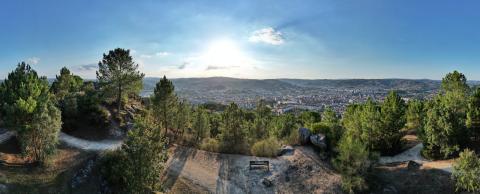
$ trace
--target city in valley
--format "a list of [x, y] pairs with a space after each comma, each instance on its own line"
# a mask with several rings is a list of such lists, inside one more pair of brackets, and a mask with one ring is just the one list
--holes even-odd
[[251, 194], [349, 194], [358, 193], [381, 194], [474, 194], [480, 192], [480, 1], [405, 0], [401, 1], [355, 0], [245, 0], [237, 1], [219, 0], [197, 1], [155, 0], [68, 0], [4, 0], [0, 5], [0, 194]]

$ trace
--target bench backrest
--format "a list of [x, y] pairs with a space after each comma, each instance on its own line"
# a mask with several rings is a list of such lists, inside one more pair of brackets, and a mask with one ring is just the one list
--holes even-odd
[[269, 161], [250, 161], [250, 165], [269, 165]]

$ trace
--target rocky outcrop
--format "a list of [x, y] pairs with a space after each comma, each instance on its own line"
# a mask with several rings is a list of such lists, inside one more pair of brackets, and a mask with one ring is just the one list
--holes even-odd
[[309, 143], [310, 139], [310, 134], [311, 136], [310, 130], [306, 128], [300, 128], [298, 129], [300, 144], [304, 145]]
[[326, 149], [327, 145], [326, 142], [326, 138], [324, 134], [314, 134], [316, 135], [311, 135], [310, 138], [310, 142], [315, 146], [321, 149]]

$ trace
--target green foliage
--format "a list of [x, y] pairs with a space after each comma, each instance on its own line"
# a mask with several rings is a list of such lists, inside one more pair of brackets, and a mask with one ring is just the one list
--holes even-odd
[[446, 158], [450, 157], [458, 151], [460, 150], [462, 143], [465, 139], [465, 124], [464, 119], [458, 116], [455, 112], [452, 107], [449, 107], [442, 103], [442, 97], [438, 96], [427, 105], [428, 106], [425, 121], [425, 126], [421, 137], [425, 147], [423, 153], [426, 157], [433, 158]]
[[277, 137], [278, 139], [282, 139], [288, 137], [292, 131], [296, 131], [299, 127], [297, 120], [293, 114], [284, 114], [273, 118], [271, 122], [270, 135]]
[[418, 100], [410, 100], [407, 107], [406, 114], [406, 121], [407, 119], [406, 125], [407, 129], [413, 129], [419, 131], [421, 131], [423, 127], [423, 123], [425, 115], [424, 107], [422, 101]]
[[303, 127], [310, 128], [312, 127], [312, 124], [316, 123], [321, 121], [321, 117], [320, 113], [312, 111], [304, 111], [299, 115], [299, 119], [301, 122]]
[[58, 135], [61, 125], [61, 120], [60, 112], [54, 105], [53, 97], [49, 92], [48, 82], [45, 77], [39, 78], [37, 74], [29, 65], [22, 62], [17, 67], [0, 86], [0, 94], [1, 110], [6, 126], [7, 127], [18, 132], [18, 137], [23, 155], [34, 161], [44, 162], [50, 155], [54, 153], [58, 140]]
[[344, 136], [340, 141], [338, 147], [339, 152], [338, 156], [334, 159], [333, 163], [335, 167], [340, 173], [342, 176], [342, 186], [343, 190], [349, 193], [353, 193], [356, 191], [366, 190], [367, 186], [365, 179], [368, 171], [372, 164], [371, 158], [370, 154], [366, 145], [362, 143], [359, 139], [354, 138], [350, 136]]
[[364, 104], [350, 105], [347, 108], [342, 121], [347, 131], [348, 135], [360, 139], [367, 147], [370, 151], [378, 151], [384, 154], [388, 154], [396, 152], [401, 146], [401, 139], [402, 135], [401, 130], [405, 123], [404, 113], [405, 109], [405, 105], [402, 99], [394, 92], [390, 92], [389, 96], [385, 99], [384, 103], [380, 104], [369, 99]]
[[173, 83], [164, 76], [156, 85], [154, 90], [154, 94], [150, 97], [151, 99], [153, 111], [156, 118], [161, 125], [164, 129], [166, 134], [168, 129], [171, 129], [174, 123], [175, 116], [177, 109], [177, 97], [174, 91], [174, 87]]
[[64, 129], [70, 129], [75, 128], [79, 116], [78, 97], [80, 94], [81, 89], [83, 85], [83, 79], [76, 75], [71, 74], [69, 70], [64, 66], [60, 71], [60, 75], [56, 75], [56, 80], [52, 84], [50, 90], [55, 96], [58, 102], [58, 106], [61, 111], [63, 126]]
[[405, 103], [401, 98], [395, 91], [391, 91], [385, 99], [381, 106], [381, 111], [383, 126], [380, 137], [383, 141], [380, 146], [385, 146], [379, 149], [382, 153], [393, 152], [397, 151], [401, 149], [401, 140], [404, 134], [400, 131], [405, 125], [406, 121], [405, 112], [406, 107]]
[[52, 93], [56, 96], [57, 100], [61, 101], [67, 96], [72, 94], [73, 93], [79, 92], [83, 84], [83, 79], [80, 77], [76, 75], [71, 74], [69, 70], [65, 67], [63, 67], [60, 71], [60, 75], [56, 75], [56, 79], [52, 84], [52, 85], [50, 89]]
[[[329, 149], [333, 151], [336, 147], [344, 132], [344, 128], [342, 127], [339, 119], [335, 112], [330, 108], [326, 108], [322, 114], [322, 121], [321, 121], [319, 126], [318, 127], [318, 132], [323, 134], [326, 136]], [[318, 124], [314, 124], [312, 128], [317, 128]]]
[[281, 145], [280, 144], [276, 138], [272, 137], [264, 140], [261, 140], [255, 143], [251, 148], [251, 152], [254, 156], [265, 157], [275, 157], [277, 156]]
[[210, 135], [212, 138], [216, 138], [220, 132], [221, 119], [221, 115], [218, 113], [217, 113], [214, 112], [209, 114], [210, 131]]
[[118, 107], [118, 117], [121, 110], [123, 108], [122, 103], [124, 101], [131, 95], [138, 95], [142, 89], [143, 85], [142, 81], [145, 74], [138, 72], [138, 64], [134, 63], [129, 50], [122, 49], [117, 47], [115, 50], [110, 50], [108, 54], [103, 54], [103, 59], [99, 63], [99, 69], [96, 73], [98, 82], [101, 90], [104, 97], [108, 99], [115, 99]]
[[221, 151], [227, 153], [248, 153], [248, 148], [246, 134], [247, 133], [244, 124], [244, 115], [242, 109], [238, 107], [239, 106], [232, 102], [222, 114], [222, 121], [220, 127], [220, 133], [219, 138], [221, 147]]
[[425, 145], [423, 153], [426, 157], [435, 158], [447, 158], [452, 156], [468, 143], [467, 118], [468, 100], [468, 96], [470, 89], [466, 82], [466, 79], [464, 75], [456, 71], [449, 73], [442, 81], [442, 91], [443, 95], [439, 94], [435, 99], [431, 100], [426, 107], [427, 111], [425, 121], [425, 125], [421, 137]]
[[174, 128], [176, 128], [177, 129], [179, 133], [183, 134], [187, 129], [191, 127], [191, 107], [189, 103], [185, 100], [178, 102], [176, 115], [174, 118]]
[[201, 142], [201, 140], [210, 136], [209, 131], [210, 127], [209, 120], [206, 110], [201, 108], [197, 108], [194, 114], [193, 123], [192, 122], [192, 127], [195, 132], [195, 142]]
[[473, 93], [468, 102], [468, 108], [466, 124], [470, 134], [478, 140], [480, 140], [480, 88], [476, 88]]
[[469, 192], [480, 192], [480, 158], [471, 150], [466, 149], [462, 152], [461, 152], [458, 159], [457, 158], [453, 167], [452, 178], [454, 179], [457, 191], [461, 190], [465, 190]]
[[252, 125], [253, 125], [254, 138], [256, 139], [260, 139], [264, 138], [268, 136], [268, 128], [271, 121], [272, 117], [271, 109], [267, 106], [265, 100], [260, 100], [257, 104], [255, 111], [255, 118]]
[[149, 193], [154, 191], [158, 191], [162, 189], [161, 180], [161, 174], [164, 168], [164, 165], [168, 158], [167, 149], [167, 141], [155, 124], [152, 117], [147, 113], [144, 117], [136, 118], [134, 129], [129, 132], [125, 141], [120, 150], [115, 153], [108, 154], [103, 163], [101, 172], [106, 177], [110, 184], [120, 187], [125, 193]]
[[201, 146], [200, 144], [200, 149], [211, 152], [218, 152], [220, 151], [220, 147], [219, 142], [217, 139], [213, 138], [207, 138], [203, 139]]

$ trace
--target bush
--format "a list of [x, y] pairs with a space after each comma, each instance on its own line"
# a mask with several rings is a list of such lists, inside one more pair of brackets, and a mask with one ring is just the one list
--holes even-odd
[[297, 129], [294, 129], [290, 134], [285, 140], [286, 143], [290, 145], [299, 145], [300, 143], [300, 138], [299, 133]]
[[371, 160], [371, 156], [365, 144], [357, 139], [348, 136], [344, 136], [340, 141], [338, 146], [339, 152], [338, 157], [334, 159], [333, 163], [335, 167], [340, 173], [342, 176], [342, 189], [347, 192], [352, 193], [363, 190], [367, 189], [367, 185], [365, 179], [365, 177], [372, 163]]
[[220, 148], [218, 140], [213, 138], [205, 138], [200, 146], [200, 149], [203, 150], [211, 152], [219, 152]]
[[273, 138], [269, 138], [265, 140], [261, 140], [257, 142], [252, 146], [251, 151], [252, 155], [262, 157], [273, 157], [277, 156], [279, 150], [281, 145], [280, 144], [277, 139]]
[[460, 190], [466, 190], [470, 192], [480, 192], [480, 158], [477, 157], [473, 151], [467, 149], [460, 153], [460, 157], [456, 160], [453, 166], [453, 170], [452, 177], [454, 179], [457, 191]]

